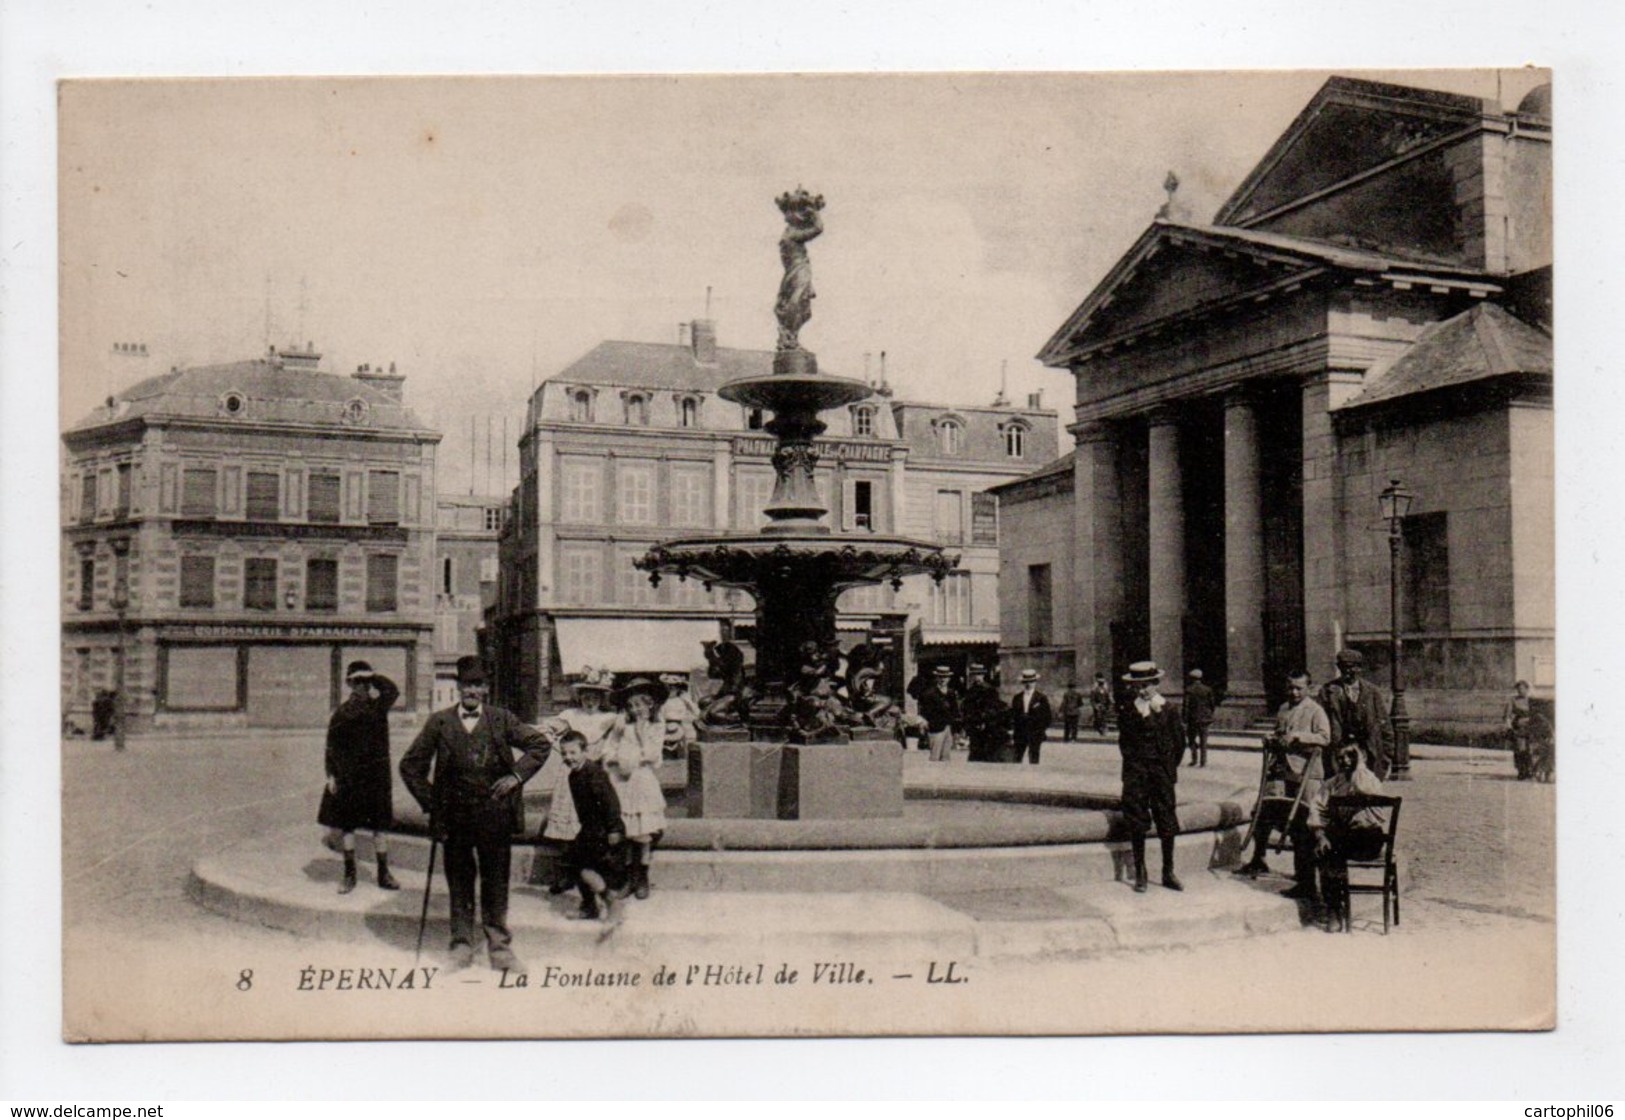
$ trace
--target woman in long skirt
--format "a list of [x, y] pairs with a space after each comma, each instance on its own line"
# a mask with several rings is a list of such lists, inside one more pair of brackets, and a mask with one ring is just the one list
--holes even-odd
[[605, 761], [621, 805], [626, 840], [631, 848], [628, 872], [628, 886], [638, 899], [647, 898], [650, 890], [649, 873], [653, 851], [666, 826], [665, 801], [656, 771], [663, 757], [664, 722], [657, 718], [657, 711], [665, 695], [661, 686], [645, 678], [634, 678], [621, 692], [623, 710], [606, 743]]

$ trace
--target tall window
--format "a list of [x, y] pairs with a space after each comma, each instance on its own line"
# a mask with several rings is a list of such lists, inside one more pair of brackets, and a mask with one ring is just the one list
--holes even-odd
[[217, 471], [212, 468], [188, 468], [183, 471], [182, 505], [181, 514], [187, 517], [214, 517], [217, 510]]
[[971, 578], [969, 573], [954, 572], [945, 577], [940, 584], [932, 582], [930, 594], [931, 622], [946, 626], [968, 626], [971, 618]]
[[869, 480], [855, 480], [852, 487], [852, 524], [856, 529], [874, 530], [873, 483]]
[[774, 483], [774, 475], [761, 471], [741, 471], [737, 476], [737, 523], [739, 528], [752, 529], [758, 528], [764, 519], [764, 509], [771, 499]]
[[121, 518], [126, 517], [130, 514], [132, 502], [132, 466], [128, 462], [117, 465], [116, 472], [116, 495], [115, 514]]
[[372, 554], [367, 557], [366, 578], [366, 610], [370, 612], [391, 612], [397, 610], [398, 582], [398, 557], [392, 554]]
[[333, 558], [312, 558], [307, 561], [306, 572], [305, 605], [308, 611], [336, 611], [338, 604], [338, 561]]
[[656, 601], [656, 590], [650, 583], [648, 573], [635, 569], [633, 561], [644, 553], [642, 548], [618, 548], [616, 556], [616, 603], [624, 605], [653, 605]]
[[503, 528], [503, 509], [499, 507], [486, 507], [483, 512], [483, 527], [486, 531], [497, 532]]
[[561, 548], [559, 568], [559, 597], [563, 603], [571, 605], [584, 605], [596, 603], [602, 594], [600, 581], [601, 555], [599, 548], [594, 545], [566, 545]]
[[1015, 458], [1023, 458], [1025, 453], [1026, 433], [1025, 427], [1019, 424], [1012, 423], [1005, 428], [1004, 433], [1005, 450], [1008, 457]]
[[570, 404], [570, 420], [577, 422], [591, 422], [593, 418], [593, 397], [591, 391], [584, 389], [572, 391], [569, 398]]
[[85, 558], [80, 561], [77, 608], [86, 612], [94, 607], [95, 560], [91, 558]]
[[964, 538], [963, 496], [961, 491], [953, 490], [937, 490], [933, 510], [933, 528], [936, 541], [940, 543], [961, 543]]
[[1051, 644], [1052, 612], [1052, 596], [1051, 567], [1048, 563], [1028, 566], [1028, 644], [1034, 646], [1047, 646]]
[[673, 466], [671, 477], [672, 489], [672, 508], [671, 523], [675, 526], [706, 526], [710, 524], [710, 493], [711, 487], [710, 470], [706, 466]]
[[337, 523], [340, 519], [340, 477], [338, 473], [313, 471], [308, 477], [307, 517], [309, 521], [317, 523]]
[[621, 462], [617, 467], [616, 522], [625, 525], [651, 525], [655, 523], [655, 469], [652, 463]]
[[280, 515], [280, 476], [277, 472], [263, 471], [248, 471], [246, 478], [246, 517], [252, 521], [277, 521]]
[[625, 420], [628, 425], [647, 426], [650, 421], [648, 396], [633, 392], [625, 397]]
[[79, 518], [80, 522], [89, 522], [95, 519], [97, 511], [97, 500], [98, 494], [97, 475], [94, 470], [88, 470], [81, 478], [81, 488]]
[[399, 472], [378, 470], [368, 471], [367, 507], [369, 524], [395, 525], [400, 523], [400, 501], [401, 479]]
[[275, 610], [277, 605], [277, 560], [273, 558], [249, 558], [245, 560], [244, 608], [248, 610]]
[[698, 426], [699, 420], [699, 403], [695, 398], [685, 397], [679, 401], [679, 423], [682, 428], [693, 428]]
[[442, 558], [441, 565], [441, 579], [440, 594], [447, 596], [455, 595], [454, 570], [454, 557], [447, 556]]
[[875, 412], [873, 406], [857, 406], [852, 410], [853, 422], [853, 435], [860, 437], [872, 437], [874, 433]]
[[1448, 522], [1446, 512], [1412, 515], [1403, 521], [1402, 563], [1403, 567], [1402, 629], [1409, 631], [1447, 631], [1450, 627], [1450, 596]]
[[593, 458], [568, 457], [561, 459], [562, 521], [573, 523], [595, 524], [602, 521], [601, 483], [603, 470], [600, 460]]
[[937, 426], [937, 437], [939, 453], [945, 456], [953, 456], [961, 453], [963, 446], [963, 427], [957, 420], [947, 419], [939, 422]]
[[979, 545], [998, 545], [998, 500], [996, 495], [985, 492], [976, 492], [971, 495], [972, 516], [971, 535], [971, 543]]
[[213, 556], [197, 555], [183, 555], [181, 559], [180, 600], [179, 605], [184, 608], [212, 608], [215, 604], [215, 560]]

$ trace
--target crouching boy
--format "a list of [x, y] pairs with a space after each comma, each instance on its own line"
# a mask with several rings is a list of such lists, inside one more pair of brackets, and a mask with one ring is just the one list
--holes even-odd
[[574, 918], [608, 920], [612, 915], [611, 891], [624, 883], [622, 817], [619, 799], [602, 763], [587, 756], [585, 736], [570, 730], [559, 739], [560, 756], [568, 770], [569, 791], [580, 823], [579, 831], [566, 847], [562, 858], [579, 887], [582, 904]]

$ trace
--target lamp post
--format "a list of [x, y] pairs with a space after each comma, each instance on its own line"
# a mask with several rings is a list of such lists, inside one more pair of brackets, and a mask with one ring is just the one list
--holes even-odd
[[1389, 486], [1381, 492], [1378, 499], [1382, 517], [1387, 526], [1390, 550], [1390, 659], [1392, 699], [1390, 717], [1394, 742], [1393, 762], [1389, 776], [1391, 780], [1409, 781], [1409, 737], [1410, 721], [1404, 698], [1405, 687], [1401, 630], [1400, 576], [1403, 536], [1403, 523], [1415, 496], [1397, 479], [1392, 479]]

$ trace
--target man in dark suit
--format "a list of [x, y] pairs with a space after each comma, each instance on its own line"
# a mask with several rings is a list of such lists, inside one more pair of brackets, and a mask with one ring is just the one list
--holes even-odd
[[1045, 740], [1052, 717], [1048, 698], [1036, 688], [1040, 676], [1034, 669], [1023, 669], [1020, 678], [1021, 690], [1016, 693], [1010, 704], [1010, 717], [1012, 729], [1012, 762], [1020, 763], [1025, 755], [1031, 764], [1039, 764], [1041, 747]]
[[1188, 674], [1188, 681], [1183, 701], [1183, 718], [1191, 756], [1189, 765], [1203, 767], [1207, 766], [1208, 734], [1217, 704], [1214, 690], [1203, 682], [1203, 671], [1199, 668], [1192, 668]]
[[431, 715], [398, 767], [407, 789], [430, 816], [432, 829], [445, 845], [444, 868], [450, 895], [451, 953], [454, 968], [472, 965], [475, 885], [478, 880], [480, 912], [491, 968], [515, 970], [520, 966], [510, 948], [511, 936], [507, 924], [512, 835], [523, 830], [522, 784], [540, 770], [551, 747], [545, 736], [507, 711], [486, 704], [486, 678], [478, 657], [464, 656], [457, 661], [459, 704]]
[[1337, 678], [1323, 686], [1319, 700], [1331, 723], [1331, 744], [1333, 749], [1348, 744], [1359, 746], [1368, 762], [1369, 767], [1379, 780], [1388, 780], [1390, 775], [1392, 732], [1388, 719], [1386, 699], [1377, 687], [1362, 679], [1364, 657], [1358, 650], [1342, 649], [1336, 656]]
[[1008, 733], [1008, 712], [1002, 697], [996, 688], [988, 682], [986, 670], [980, 664], [971, 664], [968, 670], [969, 684], [962, 701], [962, 714], [969, 741], [968, 761], [977, 762], [1001, 762]]
[[1162, 848], [1162, 885], [1176, 891], [1184, 889], [1174, 870], [1174, 846], [1179, 829], [1175, 793], [1179, 763], [1186, 747], [1179, 711], [1158, 692], [1161, 673], [1153, 660], [1132, 663], [1122, 681], [1136, 692], [1134, 698], [1119, 711], [1119, 744], [1122, 757], [1122, 814], [1130, 834], [1135, 873], [1134, 890], [1143, 893], [1149, 884], [1145, 857], [1145, 834], [1154, 822]]

